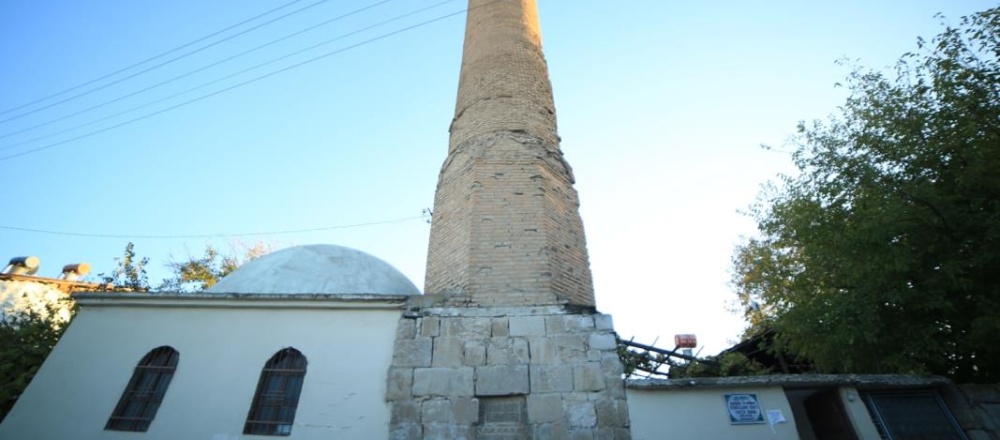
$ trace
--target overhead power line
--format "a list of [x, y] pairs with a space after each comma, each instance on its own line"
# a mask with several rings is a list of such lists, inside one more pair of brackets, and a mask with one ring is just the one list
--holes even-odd
[[267, 15], [289, 6], [303, 0], [293, 0], [289, 2], [265, 12], [202, 37], [154, 56], [122, 68], [99, 77], [35, 100], [15, 107], [0, 111], [0, 115], [8, 113], [49, 99], [72, 91], [99, 81], [172, 53], [200, 42]]
[[81, 232], [48, 230], [0, 225], [0, 229], [52, 235], [98, 238], [131, 239], [182, 239], [205, 238], [227, 238], [247, 236], [259, 236], [282, 235], [355, 228], [405, 222], [420, 219], [425, 219], [426, 215], [389, 220], [362, 223], [287, 230], [233, 233], [200, 234], [178, 235], [158, 235], [124, 234], [88, 233]]
[[[447, 14], [387, 33], [314, 57], [268, 73], [207, 94], [113, 125], [68, 139], [5, 156], [0, 157], [0, 162], [69, 143], [111, 130], [170, 111], [175, 109], [270, 77], [320, 60], [346, 51], [372, 43], [389, 37], [418, 28], [467, 12], [469, 8]], [[495, 0], [475, 7], [484, 7], [503, 0]], [[234, 76], [261, 66], [259, 65], [230, 76]], [[195, 89], [190, 89], [180, 94], [186, 93]], [[200, 88], [206, 85], [195, 87]]]
[[[343, 19], [375, 7], [390, 0], [386, 0], [381, 2], [360, 8], [287, 35], [277, 38], [255, 47], [187, 72], [150, 86], [57, 118], [15, 131], [0, 135], [1, 139], [50, 125], [109, 105], [176, 81], [288, 39], [301, 34]], [[111, 118], [126, 113], [146, 107], [170, 98], [175, 97], [217, 82], [303, 52], [379, 26], [452, 2], [457, 0], [445, 0], [434, 4], [393, 18], [309, 47], [252, 67], [222, 78], [150, 103], [144, 104], [116, 114], [67, 129], [2, 147], [0, 150], [5, 150], [91, 125]]]
[[[188, 52], [182, 54], [147, 68], [102, 85], [32, 110], [1, 120], [0, 124], [17, 119], [90, 94], [135, 77], [199, 52], [255, 30], [262, 27], [324, 3], [331, 0], [320, 0], [316, 2], [260, 24]], [[379, 3], [385, 3], [394, 0], [384, 0]]]

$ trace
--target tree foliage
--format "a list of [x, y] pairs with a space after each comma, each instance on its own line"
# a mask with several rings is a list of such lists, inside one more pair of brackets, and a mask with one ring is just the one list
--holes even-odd
[[[4, 309], [0, 319], [0, 422], [4, 418], [36, 373], [61, 336], [70, 321], [61, 317], [58, 309], [67, 306], [64, 304], [48, 304], [47, 314], [29, 308], [24, 310], [14, 311]], [[76, 311], [70, 304], [70, 312]], [[72, 302], [68, 297], [63, 301]]]
[[187, 260], [181, 261], [173, 260], [166, 264], [171, 270], [172, 276], [164, 280], [157, 290], [164, 291], [176, 291], [180, 292], [203, 291], [213, 286], [223, 277], [234, 271], [244, 264], [270, 252], [271, 247], [262, 243], [258, 243], [248, 247], [244, 246], [238, 254], [232, 245], [229, 254], [223, 254], [210, 244], [206, 245], [203, 257], [199, 258], [189, 256]]
[[744, 354], [737, 352], [725, 352], [718, 355], [705, 357], [701, 361], [685, 363], [670, 369], [670, 378], [722, 377], [739, 376], [751, 376], [771, 374], [776, 372], [750, 359]]
[[919, 51], [902, 56], [893, 75], [855, 68], [846, 82], [850, 95], [837, 117], [826, 122], [800, 123], [792, 158], [800, 173], [765, 187], [751, 211], [761, 236], [745, 241], [734, 253], [733, 282], [753, 328], [774, 328], [782, 345], [808, 359], [821, 371], [861, 373], [927, 373], [948, 375], [959, 381], [994, 381], [1000, 379], [1000, 62], [1000, 9], [995, 8], [963, 18], [959, 27], [949, 27], [929, 42], [918, 40]]
[[146, 269], [149, 262], [149, 257], [144, 257], [140, 258], [136, 255], [133, 242], [129, 242], [126, 246], [122, 257], [115, 257], [116, 267], [109, 275], [102, 273], [97, 276], [114, 290], [122, 290], [127, 291], [142, 292], [150, 290], [150, 286]]

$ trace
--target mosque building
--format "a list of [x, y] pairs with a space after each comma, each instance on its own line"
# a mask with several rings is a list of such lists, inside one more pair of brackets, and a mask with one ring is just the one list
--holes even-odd
[[[85, 293], [76, 295], [80, 311], [0, 428], [0, 440], [182, 439], [231, 440], [277, 436], [296, 439], [643, 440], [673, 438], [818, 439], [809, 423], [855, 433], [854, 438], [883, 439], [858, 391], [886, 383], [862, 378], [805, 378], [788, 388], [788, 379], [656, 381], [625, 382], [611, 316], [598, 313], [573, 174], [560, 149], [551, 85], [543, 55], [536, 0], [470, 0], [455, 115], [450, 127], [450, 142], [437, 184], [423, 294], [392, 265], [360, 251], [333, 245], [308, 245], [284, 249], [249, 262], [204, 293]], [[824, 396], [817, 404], [841, 408], [834, 417], [813, 417], [806, 405], [815, 394]], [[930, 379], [892, 382], [894, 389], [931, 388], [941, 385]]]
[[125, 438], [136, 431], [151, 439], [232, 439], [262, 435], [301, 438], [406, 439], [629, 438], [627, 405], [611, 318], [595, 311], [592, 281], [572, 173], [559, 148], [551, 88], [542, 51], [536, 4], [533, 0], [471, 0], [469, 7], [458, 97], [449, 146], [436, 194], [424, 295], [390, 264], [356, 250], [330, 245], [301, 246], [278, 251], [248, 263], [203, 294], [90, 293], [77, 295], [80, 313], [0, 428], [0, 438], [77, 439]]

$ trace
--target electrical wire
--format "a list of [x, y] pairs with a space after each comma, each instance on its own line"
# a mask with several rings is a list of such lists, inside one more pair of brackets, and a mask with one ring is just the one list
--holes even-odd
[[52, 235], [98, 238], [131, 239], [183, 239], [206, 238], [230, 238], [246, 236], [265, 236], [315, 232], [364, 227], [404, 222], [427, 218], [427, 214], [418, 216], [389, 220], [352, 224], [288, 230], [235, 233], [200, 234], [180, 235], [155, 235], [88, 233], [68, 231], [58, 231], [0, 225], [0, 229]]
[[[186, 53], [132, 74], [86, 91], [32, 110], [1, 120], [0, 124], [17, 119], [90, 94], [135, 77], [209, 48], [285, 18], [316, 6], [331, 0], [320, 0], [316, 2], [306, 6], [227, 37]], [[385, 3], [394, 0], [383, 0], [378, 3]]]
[[63, 90], [15, 107], [0, 111], [0, 115], [8, 113], [43, 101], [69, 92], [94, 83], [151, 61], [162, 57], [225, 32], [289, 6], [303, 0], [293, 0], [289, 2], [265, 12], [207, 35], [144, 60], [119, 69], [112, 72], [69, 88]]
[[[15, 131], [0, 135], [1, 139], [53, 124], [123, 100], [176, 81], [280, 42], [301, 34], [375, 7], [390, 0], [386, 0], [341, 15], [276, 39], [255, 47], [150, 86], [61, 117]], [[0, 151], [33, 142], [87, 126], [130, 112], [197, 89], [280, 60], [363, 31], [379, 26], [452, 2], [457, 0], [445, 0], [429, 6], [393, 18], [362, 29], [310, 47], [239, 72], [223, 78], [170, 96], [166, 98], [142, 105], [116, 114], [67, 129], [6, 146], [0, 147]]]
[[[324, 41], [285, 55], [231, 74], [144, 104], [127, 109], [114, 114], [41, 136], [1, 147], [0, 151], [9, 149], [26, 144], [49, 138], [86, 127], [151, 106], [243, 74], [262, 67], [342, 39], [401, 19], [454, 0], [447, 0], [442, 2], [401, 15], [392, 18]], [[65, 141], [70, 142], [91, 135], [86, 134], [80, 137], [75, 138]], [[0, 158], [1, 161], [17, 155]], [[206, 98], [212, 95], [206, 95], [197, 99]], [[96, 134], [103, 131], [99, 131], [91, 134]], [[118, 128], [114, 126], [107, 129]], [[133, 122], [144, 117], [128, 122]]]
[[[464, 9], [374, 37], [291, 65], [283, 68], [192, 99], [107, 127], [68, 139], [6, 156], [0, 157], [0, 161], [4, 161], [36, 152], [48, 149], [105, 132], [167, 112], [175, 109], [258, 81], [320, 60], [362, 46], [408, 31], [416, 29], [466, 12], [470, 9]], [[483, 7], [503, 0], [496, 0], [476, 7]]]

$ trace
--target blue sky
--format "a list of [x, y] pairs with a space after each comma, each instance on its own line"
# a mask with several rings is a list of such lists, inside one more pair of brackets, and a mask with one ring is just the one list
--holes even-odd
[[[422, 287], [429, 225], [419, 216], [432, 205], [438, 170], [446, 155], [460, 61], [464, 13], [367, 43], [371, 39], [465, 9], [462, 0], [330, 0], [131, 78], [46, 109], [42, 108], [316, 2], [303, 0], [239, 28], [96, 83], [0, 116], [0, 153], [0, 183], [8, 200], [0, 217], [0, 258], [34, 254], [42, 259], [41, 275], [56, 276], [63, 264], [87, 260], [97, 272], [109, 272], [128, 241], [150, 260], [154, 280], [165, 276], [164, 262], [201, 252], [207, 242], [226, 249], [232, 241], [269, 243], [277, 247], [328, 242], [357, 248], [389, 261]], [[555, 94], [562, 149], [575, 171], [600, 310], [613, 314], [620, 335], [668, 346], [674, 333], [697, 333], [708, 354], [724, 348], [743, 328], [742, 318], [730, 313], [729, 258], [740, 237], [754, 234], [754, 222], [737, 212], [752, 203], [761, 184], [792, 169], [788, 154], [760, 149], [762, 143], [781, 149], [799, 121], [827, 117], [844, 100], [845, 90], [833, 86], [849, 72], [834, 62], [844, 58], [881, 69], [941, 30], [938, 11], [955, 25], [961, 16], [996, 5], [991, 1], [953, 0], [803, 2], [782, 0], [713, 2], [539, 0], [543, 38]], [[286, 0], [149, 0], [139, 1], [5, 0], [0, 6], [0, 111], [11, 109], [124, 68], [290, 2]], [[337, 37], [441, 2], [435, 7], [173, 98], [167, 97]], [[171, 79], [369, 5], [366, 10], [163, 85], [71, 117], [76, 113]], [[48, 146], [137, 118], [331, 52], [340, 52], [138, 121], [60, 145]], [[10, 227], [120, 237], [93, 237], [20, 231]], [[282, 234], [202, 237], [324, 228], [323, 230]], [[111, 115], [160, 100], [164, 101], [118, 116]]]

